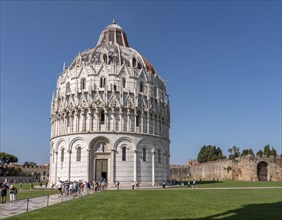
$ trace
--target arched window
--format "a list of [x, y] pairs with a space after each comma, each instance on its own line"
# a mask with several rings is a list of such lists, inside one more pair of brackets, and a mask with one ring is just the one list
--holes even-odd
[[158, 87], [154, 86], [154, 96], [157, 97], [157, 88]]
[[105, 113], [103, 109], [100, 114], [100, 123], [103, 124], [105, 123]]
[[132, 67], [135, 67], [136, 65], [136, 59], [134, 57], [132, 60]]
[[158, 163], [161, 163], [161, 151], [162, 150], [158, 149]]
[[81, 161], [81, 147], [79, 147], [77, 148], [76, 157], [76, 161]]
[[146, 161], [146, 148], [144, 146], [143, 151], [143, 161]]
[[86, 79], [84, 78], [82, 78], [80, 82], [80, 89], [83, 90], [86, 88]]
[[125, 88], [126, 86], [126, 80], [123, 76], [122, 81], [122, 87]]
[[66, 87], [66, 93], [70, 93], [70, 82], [67, 82]]
[[142, 80], [139, 85], [139, 92], [142, 92], [140, 93], [144, 92], [144, 86]]
[[106, 78], [102, 76], [100, 79], [100, 88], [105, 88], [106, 80]]
[[115, 92], [117, 91], [117, 85], [115, 83], [113, 87]]
[[64, 162], [64, 148], [62, 148], [61, 151], [61, 162]]
[[124, 147], [126, 146], [122, 147], [122, 161], [126, 161], [126, 147]]
[[136, 126], [139, 127], [140, 125], [140, 112], [138, 112], [136, 116]]
[[108, 64], [107, 63], [107, 55], [105, 54], [104, 53], [103, 58], [104, 63]]

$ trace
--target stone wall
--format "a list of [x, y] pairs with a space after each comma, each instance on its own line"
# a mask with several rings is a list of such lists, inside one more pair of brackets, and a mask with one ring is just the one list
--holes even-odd
[[173, 165], [173, 163], [170, 167], [170, 179], [175, 180], [183, 180], [188, 178], [190, 174], [190, 168], [188, 166], [184, 165], [185, 166], [181, 165]]
[[235, 160], [223, 160], [213, 161], [205, 163], [194, 164], [194, 165], [189, 167], [190, 173], [190, 177], [192, 178], [206, 180], [216, 179], [225, 180], [231, 180], [252, 181], [258, 181], [258, 164], [261, 162], [267, 162], [267, 180], [276, 181], [282, 181], [282, 170], [281, 172], [282, 164], [282, 158], [260, 158], [248, 156], [246, 157], [242, 157]]

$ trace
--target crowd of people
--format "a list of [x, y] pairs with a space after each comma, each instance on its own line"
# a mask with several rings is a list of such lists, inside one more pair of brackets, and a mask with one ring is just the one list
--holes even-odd
[[[80, 181], [82, 180], [76, 181], [58, 181], [56, 187], [57, 187], [58, 191], [58, 195], [60, 196], [64, 194], [65, 195], [70, 195], [75, 196], [80, 195], [84, 192], [90, 191], [91, 190], [96, 192], [100, 191], [104, 191], [107, 190], [107, 184], [108, 186], [106, 179], [102, 178], [98, 181], [97, 180], [86, 182], [88, 181]], [[55, 186], [55, 185], [56, 184], [52, 183], [52, 190]], [[119, 187], [119, 182], [117, 187], [118, 189]]]

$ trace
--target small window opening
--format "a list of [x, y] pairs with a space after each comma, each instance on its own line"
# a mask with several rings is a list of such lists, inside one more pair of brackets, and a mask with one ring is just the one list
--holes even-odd
[[122, 147], [122, 161], [126, 161], [126, 147], [124, 147], [126, 146]]
[[81, 161], [81, 147], [78, 147], [77, 150], [76, 161]]
[[86, 80], [87, 79], [83, 78], [81, 80], [80, 86], [81, 90], [84, 90], [86, 86]]
[[144, 146], [143, 151], [143, 161], [146, 161], [146, 148]]
[[126, 79], [124, 78], [122, 78], [122, 87], [125, 88], [126, 86]]
[[100, 116], [101, 125], [102, 124], [106, 123], [105, 122], [105, 115], [104, 110], [102, 110]]
[[64, 148], [62, 148], [61, 151], [61, 162], [64, 162]]
[[142, 81], [141, 81], [139, 86], [139, 90], [141, 93], [144, 92], [144, 86]]

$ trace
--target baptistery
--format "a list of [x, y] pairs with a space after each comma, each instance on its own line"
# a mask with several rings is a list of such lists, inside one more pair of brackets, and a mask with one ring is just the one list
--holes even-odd
[[110, 186], [118, 182], [125, 185], [134, 182], [144, 186], [157, 184], [162, 181], [169, 179], [170, 150], [169, 130], [170, 126], [170, 111], [166, 85], [152, 65], [139, 53], [129, 46], [127, 35], [121, 27], [115, 21], [106, 27], [100, 34], [96, 47], [84, 50], [78, 54], [70, 64], [64, 67], [57, 80], [56, 88], [52, 95], [50, 120], [51, 126], [50, 151], [50, 165], [49, 184], [55, 183], [59, 180], [64, 181], [89, 181], [105, 179]]

